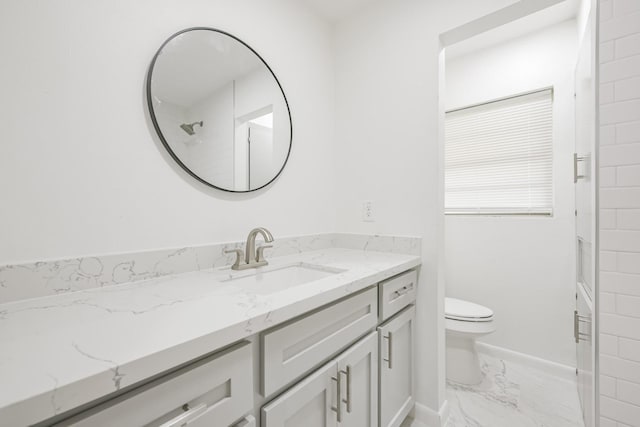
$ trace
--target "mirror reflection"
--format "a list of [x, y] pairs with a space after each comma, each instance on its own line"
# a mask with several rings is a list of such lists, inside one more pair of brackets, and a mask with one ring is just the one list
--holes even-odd
[[238, 39], [221, 31], [205, 28], [196, 28], [183, 31], [173, 36], [161, 46], [150, 67], [147, 84], [147, 96], [152, 120], [160, 138], [174, 159], [190, 174], [205, 184], [227, 191], [244, 192], [259, 189], [274, 180], [284, 167], [290, 151], [291, 141], [291, 125], [289, 108], [281, 86], [268, 66], [250, 47]]

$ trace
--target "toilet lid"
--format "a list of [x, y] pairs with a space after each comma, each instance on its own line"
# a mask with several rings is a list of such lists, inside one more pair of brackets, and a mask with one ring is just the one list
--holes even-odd
[[474, 321], [478, 322], [485, 321], [491, 321], [493, 318], [493, 311], [486, 307], [471, 302], [453, 298], [446, 297], [445, 300], [445, 317], [449, 319], [467, 321]]

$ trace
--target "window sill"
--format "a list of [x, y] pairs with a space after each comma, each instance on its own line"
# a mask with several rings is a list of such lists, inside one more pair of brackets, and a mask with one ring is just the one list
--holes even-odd
[[537, 213], [527, 212], [517, 213], [509, 212], [511, 213], [501, 212], [445, 212], [444, 214], [447, 216], [479, 216], [502, 217], [553, 217], [553, 212]]

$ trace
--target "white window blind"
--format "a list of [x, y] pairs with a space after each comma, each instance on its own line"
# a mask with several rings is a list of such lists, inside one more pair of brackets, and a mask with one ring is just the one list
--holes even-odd
[[451, 214], [552, 214], [552, 107], [553, 91], [549, 89], [528, 94], [448, 112], [445, 121], [445, 212]]

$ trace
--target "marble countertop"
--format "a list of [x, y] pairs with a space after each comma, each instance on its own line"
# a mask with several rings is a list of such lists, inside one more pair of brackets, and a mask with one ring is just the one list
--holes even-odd
[[344, 271], [322, 279], [272, 294], [262, 295], [241, 289], [232, 282], [222, 282], [231, 276], [248, 272], [234, 272], [227, 267], [177, 274], [149, 280], [9, 303], [0, 305], [0, 424], [14, 426], [32, 424], [54, 416], [136, 383], [323, 305], [421, 264], [419, 256], [334, 248], [270, 258], [270, 265], [261, 269], [275, 269], [302, 262]]

